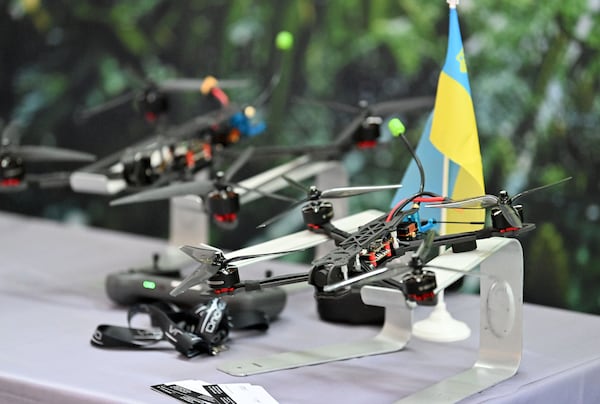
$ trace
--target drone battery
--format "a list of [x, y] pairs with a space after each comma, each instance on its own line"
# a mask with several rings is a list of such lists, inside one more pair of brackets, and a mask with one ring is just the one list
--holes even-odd
[[335, 323], [351, 324], [355, 325], [368, 324], [382, 324], [384, 320], [384, 308], [365, 304], [362, 300], [360, 292], [360, 288], [353, 287], [341, 294], [333, 294], [316, 291], [315, 296], [319, 317], [324, 321]]
[[[165, 301], [172, 302], [181, 306], [192, 307], [210, 300], [216, 296], [192, 288], [177, 296], [172, 296], [168, 293], [181, 281], [181, 277], [164, 276], [131, 270], [108, 274], [105, 283], [106, 292], [110, 299], [121, 305], [129, 305], [159, 301]], [[219, 296], [228, 304], [231, 315], [235, 317], [236, 313], [255, 311], [263, 312], [271, 321], [277, 318], [286, 305], [287, 296], [284, 290], [278, 287], [269, 288], [230, 295], [224, 294]]]
[[462, 242], [452, 243], [452, 251], [455, 253], [459, 253], [471, 251], [477, 249], [477, 243], [475, 239], [471, 240], [469, 240]]

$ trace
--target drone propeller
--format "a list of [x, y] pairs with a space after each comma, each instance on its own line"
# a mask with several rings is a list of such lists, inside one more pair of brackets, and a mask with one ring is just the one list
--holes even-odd
[[283, 175], [282, 178], [292, 186], [306, 193], [308, 195], [304, 198], [296, 201], [289, 206], [282, 212], [259, 225], [258, 228], [263, 228], [278, 220], [290, 211], [307, 202], [316, 202], [322, 199], [333, 199], [344, 198], [379, 191], [399, 188], [403, 186], [400, 184], [372, 186], [343, 187], [320, 190], [315, 186], [307, 187], [287, 176]]
[[[204, 83], [204, 79], [181, 78], [179, 79], [170, 79], [160, 82], [157, 86], [158, 89], [165, 92], [199, 91]], [[224, 89], [228, 89], [246, 87], [250, 84], [250, 81], [246, 79], [219, 79], [217, 82], [218, 87]]]
[[10, 122], [4, 126], [4, 122], [0, 122], [0, 126], [2, 127], [1, 140], [0, 146], [3, 147], [11, 146], [15, 146], [19, 144], [21, 136], [22, 128], [20, 124], [14, 120]]
[[24, 161], [31, 162], [57, 162], [61, 161], [70, 162], [92, 162], [97, 158], [92, 154], [68, 149], [44, 146], [36, 146], [28, 145], [26, 146], [19, 146], [16, 150], [23, 159]]
[[230, 263], [263, 257], [276, 256], [297, 252], [302, 250], [294, 250], [257, 254], [228, 257], [226, 257], [222, 250], [216, 248], [202, 243], [200, 247], [186, 246], [181, 247], [180, 250], [201, 264], [197, 269], [196, 269], [170, 292], [170, 296], [176, 296], [197, 285], [201, 285], [201, 288], [205, 288], [206, 282], [221, 270], [226, 268]]
[[322, 106], [343, 112], [358, 114], [368, 111], [374, 115], [386, 115], [394, 113], [404, 112], [433, 106], [434, 98], [427, 96], [421, 97], [414, 97], [397, 100], [387, 101], [369, 105], [364, 101], [359, 102], [359, 106], [351, 105], [334, 101], [326, 101], [314, 100], [302, 97], [295, 97], [294, 101], [307, 104]]
[[[158, 93], [171, 93], [191, 91], [200, 91], [206, 79], [178, 78], [180, 79], [169, 79], [158, 82], [147, 81], [142, 89], [136, 89], [128, 91], [99, 105], [78, 111], [75, 115], [75, 119], [80, 122], [91, 118], [97, 115], [113, 109], [127, 103], [142, 99], [146, 97], [152, 97], [148, 101], [152, 102], [158, 99]], [[226, 89], [244, 87], [250, 85], [248, 80], [241, 79], [239, 80], [218, 80], [217, 84], [219, 88]]]
[[334, 141], [336, 145], [340, 146], [350, 141], [353, 135], [360, 126], [365, 124], [370, 116], [386, 116], [395, 113], [407, 112], [424, 108], [432, 107], [434, 102], [434, 97], [424, 96], [426, 97], [416, 97], [393, 101], [388, 101], [369, 105], [365, 102], [361, 102], [360, 108], [355, 108], [356, 117], [343, 129]]
[[93, 162], [96, 158], [94, 155], [74, 150], [47, 146], [32, 145], [20, 146], [20, 141], [22, 128], [17, 122], [13, 121], [3, 128], [1, 136], [0, 148], [4, 148], [16, 154], [25, 162]]
[[430, 204], [426, 207], [443, 208], [460, 208], [471, 209], [494, 208], [498, 208], [504, 217], [511, 226], [517, 228], [524, 227], [519, 214], [513, 206], [516, 200], [527, 194], [560, 184], [572, 179], [572, 177], [567, 177], [559, 181], [534, 188], [519, 193], [510, 198], [505, 190], [501, 190], [497, 196], [493, 195], [486, 195], [454, 201], [452, 200], [435, 204]]

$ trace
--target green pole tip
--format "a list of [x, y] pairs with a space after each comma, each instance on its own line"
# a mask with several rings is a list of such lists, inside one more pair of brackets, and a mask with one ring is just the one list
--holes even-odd
[[277, 48], [278, 48], [285, 51], [290, 49], [293, 45], [294, 40], [293, 36], [290, 32], [286, 31], [280, 31], [276, 37], [276, 44]]
[[393, 118], [395, 119], [390, 120], [388, 124], [388, 126], [393, 136], [397, 137], [403, 134], [404, 134], [406, 129], [404, 125], [398, 118]]

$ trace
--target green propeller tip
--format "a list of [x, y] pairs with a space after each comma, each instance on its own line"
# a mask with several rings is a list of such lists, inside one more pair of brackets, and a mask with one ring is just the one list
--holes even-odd
[[397, 118], [393, 118], [395, 119], [390, 120], [388, 124], [388, 126], [393, 136], [397, 137], [405, 133], [406, 128], [405, 127], [403, 123]]
[[276, 44], [277, 48], [278, 48], [285, 51], [285, 50], [289, 50], [293, 45], [294, 40], [293, 36], [290, 32], [286, 31], [280, 31], [276, 37]]

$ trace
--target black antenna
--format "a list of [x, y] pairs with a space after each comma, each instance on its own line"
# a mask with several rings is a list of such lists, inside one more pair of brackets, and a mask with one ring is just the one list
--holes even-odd
[[[281, 78], [282, 71], [283, 65], [280, 60], [275, 72], [266, 88], [262, 92], [256, 99], [253, 105], [257, 108], [261, 106], [272, 96], [273, 92], [279, 83]], [[284, 52], [289, 50], [293, 45], [293, 36], [290, 32], [286, 31], [280, 31], [276, 37], [275, 42], [278, 49]]]
[[403, 141], [406, 147], [411, 154], [418, 167], [420, 175], [420, 183], [419, 194], [424, 192], [425, 179], [425, 175], [423, 167], [421, 162], [415, 151], [408, 141], [403, 135], [405, 132], [405, 126], [398, 118], [394, 118], [388, 123], [388, 127], [394, 137], [400, 137]]

